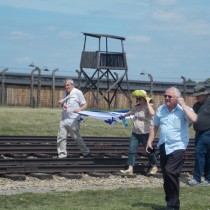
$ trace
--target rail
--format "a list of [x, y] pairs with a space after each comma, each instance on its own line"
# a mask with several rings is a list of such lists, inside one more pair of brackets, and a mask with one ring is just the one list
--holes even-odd
[[[0, 176], [7, 174], [28, 174], [36, 172], [41, 173], [59, 174], [62, 173], [88, 173], [93, 172], [114, 173], [125, 167], [127, 164], [127, 158], [129, 146], [129, 138], [107, 137], [84, 137], [84, 140], [90, 149], [93, 156], [92, 158], [82, 158], [79, 150], [74, 142], [71, 138], [68, 138], [67, 149], [69, 155], [67, 158], [61, 159], [57, 158], [57, 153], [56, 136], [0, 136]], [[142, 146], [140, 146], [137, 154], [135, 167], [134, 168], [134, 172], [139, 173], [144, 173], [148, 166], [149, 161], [145, 151]], [[186, 153], [184, 165], [182, 171], [191, 173], [193, 171], [195, 158], [194, 157], [194, 140], [190, 138], [190, 142]], [[158, 165], [159, 171], [160, 173], [159, 160], [159, 152], [157, 149]], [[155, 145], [157, 143], [157, 139], [154, 142]]]

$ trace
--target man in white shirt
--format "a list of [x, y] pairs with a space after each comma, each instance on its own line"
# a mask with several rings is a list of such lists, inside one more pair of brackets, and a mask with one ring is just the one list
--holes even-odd
[[80, 116], [78, 112], [86, 109], [87, 108], [87, 104], [83, 94], [80, 90], [74, 87], [74, 83], [72, 79], [68, 79], [64, 81], [64, 85], [66, 93], [66, 97], [57, 103], [61, 104], [63, 110], [61, 115], [58, 133], [57, 138], [57, 145], [58, 157], [61, 158], [66, 158], [67, 156], [67, 151], [66, 147], [68, 134], [71, 136], [81, 151], [84, 157], [91, 157], [91, 154], [79, 132], [80, 130]]

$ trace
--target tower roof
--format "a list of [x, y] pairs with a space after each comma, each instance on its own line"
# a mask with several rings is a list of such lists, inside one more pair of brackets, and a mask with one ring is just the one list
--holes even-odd
[[97, 38], [105, 37], [106, 38], [110, 38], [122, 40], [125, 40], [125, 38], [120, 36], [111, 35], [107, 34], [102, 34], [88, 33], [82, 32], [85, 36], [89, 36]]

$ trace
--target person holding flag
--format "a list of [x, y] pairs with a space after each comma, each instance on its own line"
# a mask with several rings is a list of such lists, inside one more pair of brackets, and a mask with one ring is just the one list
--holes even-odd
[[66, 149], [68, 133], [72, 137], [75, 142], [82, 153], [83, 157], [88, 158], [92, 157], [92, 156], [89, 149], [86, 145], [83, 139], [80, 134], [80, 116], [79, 112], [86, 109], [87, 108], [87, 104], [83, 94], [80, 90], [74, 87], [74, 82], [72, 79], [68, 79], [64, 81], [64, 87], [66, 92], [66, 96], [65, 98], [58, 101], [59, 105], [60, 103], [62, 107], [62, 112], [60, 120], [57, 138], [57, 145], [58, 157], [61, 158], [66, 158], [67, 156], [67, 147]]
[[[150, 129], [153, 125], [153, 116], [155, 113], [155, 111], [151, 104], [152, 99], [148, 97], [146, 91], [142, 90], [136, 90], [132, 92], [132, 97], [136, 99], [136, 104], [134, 108], [130, 111], [124, 114], [122, 114], [122, 117], [126, 117], [132, 115], [133, 115], [133, 126], [132, 133], [130, 138], [130, 142], [128, 158], [128, 169], [124, 170], [120, 170], [121, 173], [126, 174], [133, 174], [133, 168], [135, 164], [135, 158], [138, 151], [138, 147], [141, 143], [145, 149], [146, 147], [149, 135]], [[157, 173], [158, 169], [156, 165], [157, 161], [156, 156], [154, 151], [149, 153], [148, 154], [152, 168], [149, 172], [149, 174], [153, 174]]]

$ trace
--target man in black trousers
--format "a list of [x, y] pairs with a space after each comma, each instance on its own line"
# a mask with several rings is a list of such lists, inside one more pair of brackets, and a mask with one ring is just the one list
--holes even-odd
[[[201, 184], [201, 185], [210, 186], [210, 98], [208, 97], [208, 93], [204, 85], [198, 85], [194, 87], [194, 91], [193, 96], [197, 97], [196, 98], [196, 102], [193, 107], [194, 111], [197, 113], [198, 117], [197, 122], [193, 124], [194, 129], [196, 133], [195, 134], [195, 156], [196, 158], [194, 172], [193, 178], [187, 183], [192, 186], [193, 186]], [[204, 171], [204, 179], [205, 180], [201, 181], [202, 174]]]
[[164, 95], [165, 103], [158, 108], [154, 117], [154, 126], [150, 129], [150, 133], [146, 149], [148, 153], [152, 148], [152, 143], [157, 132], [160, 126], [160, 132], [159, 141], [157, 145], [160, 150], [160, 164], [163, 175], [163, 179], [164, 181], [163, 186], [165, 193], [165, 198], [167, 205], [165, 210], [179, 210], [180, 208], [179, 192], [180, 188], [179, 183], [179, 178], [182, 168], [184, 161], [184, 157], [187, 146], [189, 142], [189, 123], [193, 123], [197, 121], [197, 116], [195, 112], [190, 107], [185, 104], [184, 100], [181, 96], [180, 92], [176, 87], [172, 87], [167, 89]]

